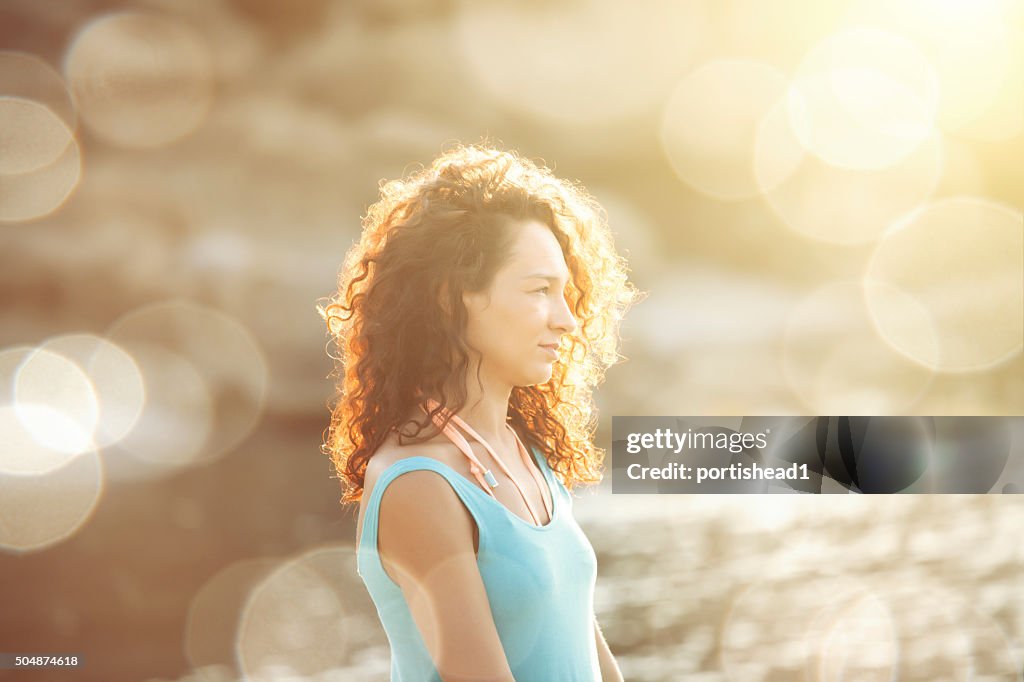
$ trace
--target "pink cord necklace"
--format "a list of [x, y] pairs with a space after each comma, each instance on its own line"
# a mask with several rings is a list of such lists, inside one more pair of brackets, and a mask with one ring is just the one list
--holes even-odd
[[[517, 481], [503, 461], [485, 440], [457, 415], [451, 414], [449, 423], [444, 425], [443, 414], [434, 414], [433, 419], [435, 424], [471, 462], [470, 471], [480, 483], [486, 493], [498, 501], [492, 490], [500, 484], [489, 469], [485, 469], [473, 452], [464, 436], [455, 429], [453, 424], [465, 430], [467, 434], [481, 444], [511, 481], [521, 496], [534, 521], [536, 526], [542, 526], [541, 520]], [[526, 467], [541, 491], [541, 498], [549, 520], [552, 518], [548, 498], [543, 491], [547, 487], [525, 447], [512, 427], [506, 424], [516, 440], [518, 451]], [[428, 414], [439, 406], [435, 400], [428, 399], [423, 410]]]

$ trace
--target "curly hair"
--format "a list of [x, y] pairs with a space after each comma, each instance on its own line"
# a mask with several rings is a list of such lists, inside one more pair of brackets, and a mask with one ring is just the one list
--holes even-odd
[[543, 455], [567, 488], [600, 481], [604, 452], [591, 442], [596, 423], [591, 393], [608, 367], [618, 361], [618, 326], [626, 310], [640, 295], [627, 278], [626, 262], [616, 254], [604, 211], [580, 184], [555, 178], [550, 170], [512, 152], [481, 145], [459, 145], [438, 157], [432, 165], [398, 180], [380, 183], [380, 199], [367, 209], [360, 241], [349, 251], [340, 272], [337, 292], [317, 307], [338, 350], [332, 377], [337, 389], [323, 446], [344, 486], [343, 505], [361, 500], [367, 462], [392, 431], [417, 443], [434, 435], [419, 435], [431, 422], [408, 419], [426, 395], [441, 403], [434, 413], [459, 412], [467, 400], [465, 383], [471, 356], [463, 335], [467, 318], [461, 294], [485, 290], [509, 253], [515, 221], [532, 219], [548, 225], [557, 239], [571, 274], [565, 297], [579, 324], [565, 339], [548, 382], [512, 388], [508, 417], [513, 428]]

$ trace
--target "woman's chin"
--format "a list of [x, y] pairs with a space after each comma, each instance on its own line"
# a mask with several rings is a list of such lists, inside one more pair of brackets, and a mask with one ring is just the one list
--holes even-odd
[[543, 369], [537, 372], [531, 379], [532, 379], [527, 385], [534, 385], [543, 384], [550, 381], [553, 373], [552, 364], [546, 364]]
[[549, 365], [545, 370], [541, 370], [520, 376], [518, 380], [513, 383], [514, 386], [521, 387], [525, 387], [538, 385], [546, 383], [551, 379], [553, 371]]

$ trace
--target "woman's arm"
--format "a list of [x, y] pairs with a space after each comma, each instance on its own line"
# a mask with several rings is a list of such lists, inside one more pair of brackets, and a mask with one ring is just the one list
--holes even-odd
[[485, 588], [477, 566], [473, 543], [474, 521], [449, 483], [438, 473], [431, 471], [411, 471], [396, 478], [383, 493], [379, 513], [378, 548], [385, 566], [401, 589], [431, 657], [444, 682], [494, 681], [515, 682], [493, 620]]
[[597, 641], [598, 655], [602, 682], [623, 682], [624, 679], [612, 653], [601, 631], [595, 614], [594, 620], [595, 636]]

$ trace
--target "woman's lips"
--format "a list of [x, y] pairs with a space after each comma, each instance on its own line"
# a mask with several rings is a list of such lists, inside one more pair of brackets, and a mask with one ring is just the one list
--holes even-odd
[[539, 347], [547, 351], [551, 354], [553, 358], [558, 358], [558, 344], [541, 344]]

